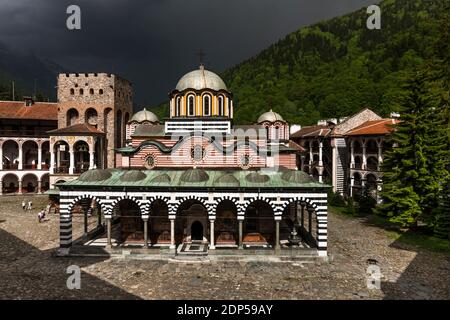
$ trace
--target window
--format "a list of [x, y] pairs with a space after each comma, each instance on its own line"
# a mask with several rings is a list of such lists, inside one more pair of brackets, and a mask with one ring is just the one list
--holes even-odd
[[89, 92], [90, 92], [91, 95], [95, 94], [94, 93], [94, 89], [91, 88]]
[[73, 95], [74, 95], [74, 90], [72, 87], [70, 90], [70, 94]]
[[181, 115], [181, 97], [177, 97], [176, 100], [176, 114], [174, 115], [179, 116]]
[[84, 90], [82, 89], [79, 90], [80, 95], [83, 95], [84, 94]]
[[99, 89], [99, 94], [102, 95], [103, 93], [103, 89]]
[[194, 116], [195, 114], [195, 102], [194, 98], [195, 99], [193, 95], [189, 96], [188, 97], [188, 115], [190, 116]]
[[223, 96], [219, 96], [218, 99], [218, 114], [219, 116], [223, 116], [224, 114], [224, 100]]
[[211, 96], [207, 95], [206, 94], [203, 98], [203, 115], [206, 116], [210, 116], [211, 106]]

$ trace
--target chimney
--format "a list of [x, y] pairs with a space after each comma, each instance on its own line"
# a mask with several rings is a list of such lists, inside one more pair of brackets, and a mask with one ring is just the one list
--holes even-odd
[[23, 99], [25, 103], [26, 106], [31, 106], [35, 103], [34, 102], [33, 98], [28, 96], [24, 96]]

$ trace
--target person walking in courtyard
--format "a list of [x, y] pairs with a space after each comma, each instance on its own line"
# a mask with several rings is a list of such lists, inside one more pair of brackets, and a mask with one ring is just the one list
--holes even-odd
[[45, 217], [45, 213], [44, 210], [41, 210], [38, 214], [38, 219], [40, 224], [42, 221], [44, 221]]
[[28, 207], [27, 208], [28, 210], [32, 210], [32, 202], [31, 199], [28, 203]]
[[24, 199], [22, 202], [22, 208], [24, 212], [26, 209], [26, 203]]

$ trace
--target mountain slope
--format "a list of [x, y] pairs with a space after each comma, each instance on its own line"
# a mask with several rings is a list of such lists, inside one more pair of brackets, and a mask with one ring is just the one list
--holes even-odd
[[254, 57], [226, 71], [222, 76], [235, 96], [235, 118], [238, 123], [255, 121], [255, 115], [271, 108], [280, 113], [291, 123], [312, 124], [320, 118], [340, 117], [356, 112], [363, 107], [369, 107], [386, 117], [392, 109], [391, 99], [396, 96], [402, 81], [402, 75], [434, 60], [436, 44], [439, 39], [439, 26], [444, 10], [444, 0], [433, 1], [427, 0], [389, 0], [381, 2], [382, 16], [382, 30], [370, 30], [366, 28], [367, 13], [365, 8], [350, 14], [304, 28], [291, 34]]

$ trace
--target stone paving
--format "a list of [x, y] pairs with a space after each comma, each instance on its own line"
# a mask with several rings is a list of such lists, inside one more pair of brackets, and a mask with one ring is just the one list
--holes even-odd
[[[35, 209], [31, 212], [23, 212], [20, 206], [22, 196], [0, 197], [0, 299], [222, 299], [450, 299], [450, 256], [421, 250], [394, 242], [387, 235], [383, 229], [371, 226], [362, 219], [354, 219], [333, 214], [329, 214], [329, 241], [331, 262], [297, 263], [248, 262], [212, 261], [205, 263], [195, 263], [109, 258], [54, 258], [52, 253], [58, 245], [58, 216], [51, 216], [43, 223], [37, 222], [37, 211], [45, 206], [46, 197], [36, 196], [32, 198]], [[366, 288], [366, 277], [367, 259], [376, 259], [382, 271], [381, 290]], [[80, 290], [69, 290], [66, 286], [67, 277], [66, 268], [71, 265], [79, 265], [82, 270]], [[74, 233], [81, 236], [82, 228], [82, 217], [74, 217]]]

